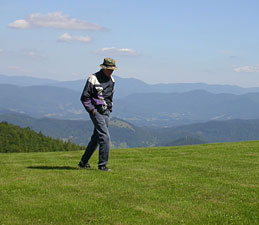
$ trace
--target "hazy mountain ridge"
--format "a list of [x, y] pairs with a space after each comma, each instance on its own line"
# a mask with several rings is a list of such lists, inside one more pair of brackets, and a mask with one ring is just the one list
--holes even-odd
[[[137, 93], [150, 93], [155, 92], [166, 93], [170, 93], [174, 92], [179, 93], [188, 92], [194, 90], [204, 90], [216, 94], [222, 93], [239, 94], [243, 94], [253, 92], [259, 92], [259, 87], [246, 88], [235, 85], [220, 85], [216, 84], [196, 83], [178, 83], [156, 84], [148, 84], [142, 81], [135, 78], [122, 78], [118, 76], [114, 75], [116, 83], [116, 87], [115, 98], [123, 98], [132, 94]], [[23, 76], [12, 76], [0, 75], [0, 84], [11, 84], [21, 86], [46, 85], [67, 88], [81, 93], [86, 81], [90, 74], [86, 74], [84, 79], [69, 81], [59, 81], [55, 80], [38, 78]]]
[[[109, 126], [112, 142], [112, 146], [116, 148], [137, 147], [164, 146], [199, 144], [209, 143], [224, 142], [246, 141], [253, 140], [259, 140], [259, 120], [239, 120], [217, 121], [212, 121], [176, 127], [155, 129], [146, 127], [141, 128], [122, 120], [116, 118], [112, 118]], [[62, 120], [47, 118], [36, 119], [23, 114], [7, 114], [3, 115], [0, 115], [0, 121], [4, 121], [23, 127], [29, 127], [37, 132], [41, 131], [44, 135], [70, 141], [77, 144], [86, 145], [90, 139], [93, 131], [93, 126], [90, 120], [86, 121], [78, 120]]]
[[46, 116], [67, 119], [65, 118], [74, 119], [80, 119], [81, 117], [77, 115], [83, 114], [84, 110], [81, 105], [80, 100], [80, 95], [76, 92], [69, 89], [51, 86], [34, 86], [22, 87], [14, 85], [6, 84], [0, 84], [0, 110], [7, 110], [15, 112], [24, 113], [34, 117], [42, 117]]
[[25, 86], [42, 85], [49, 85], [57, 83], [59, 83], [59, 81], [54, 80], [50, 79], [38, 78], [27, 76], [9, 76], [0, 74], [0, 84], [11, 84], [21, 86]]
[[246, 141], [255, 140], [259, 140], [259, 119], [255, 120], [246, 120], [234, 119], [236, 120], [216, 121], [210, 121], [202, 123], [198, 123], [176, 127], [169, 128], [157, 129], [156, 132], [157, 140], [159, 140], [158, 145], [171, 145], [179, 140], [179, 139], [191, 141], [193, 143], [200, 139], [200, 143], [208, 143], [227, 142]]
[[183, 124], [187, 124], [212, 120], [241, 119], [255, 119], [259, 118], [259, 93], [251, 93], [242, 95], [224, 94], [214, 94], [201, 90], [195, 90], [184, 93], [169, 93], [171, 94], [161, 93], [135, 94], [116, 101], [116, 108], [113, 110], [115, 115], [140, 126], [140, 125], [149, 126], [147, 125], [162, 126], [174, 126]]
[[[113, 116], [126, 120], [138, 126], [145, 126], [166, 127], [216, 120], [239, 119], [255, 119], [259, 118], [259, 92], [240, 94], [230, 94], [234, 89], [239, 92], [253, 91], [259, 88], [244, 88], [228, 85], [188, 84], [165, 84], [149, 85], [142, 81], [132, 78], [121, 78], [115, 76], [116, 82]], [[88, 116], [80, 101], [81, 92], [85, 84], [85, 80], [61, 82], [47, 79], [42, 79], [27, 77], [11, 77], [0, 75], [0, 113], [14, 112], [23, 113], [38, 118], [45, 117], [63, 119], [87, 120]], [[206, 90], [196, 89], [185, 92], [183, 91], [197, 87], [217, 91], [224, 91], [227, 93], [213, 93]], [[1, 84], [3, 82], [17, 83], [22, 80], [21, 86], [10, 84]], [[29, 84], [37, 84], [30, 87]], [[179, 88], [182, 91], [176, 92]], [[154, 90], [161, 91], [156, 93]]]
[[[202, 90], [195, 90], [190, 92], [180, 93], [149, 93], [133, 94], [122, 99], [115, 99], [112, 116], [120, 118], [139, 126], [176, 126], [212, 120], [241, 119], [255, 119], [259, 118], [259, 93], [250, 93], [242, 95], [226, 94], [215, 94]], [[6, 112], [11, 111], [26, 114], [33, 117], [45, 117], [63, 119], [88, 119], [88, 116], [80, 101], [81, 94], [70, 89], [51, 86], [33, 86], [23, 87], [7, 84], [0, 84], [0, 111]]]

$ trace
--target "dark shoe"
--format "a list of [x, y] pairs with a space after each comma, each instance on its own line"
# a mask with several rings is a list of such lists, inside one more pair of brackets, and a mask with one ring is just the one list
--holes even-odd
[[112, 170], [105, 166], [101, 166], [97, 168], [100, 169], [98, 170], [109, 172], [107, 171], [111, 171]]
[[79, 168], [84, 169], [90, 169], [91, 168], [89, 164], [88, 163], [84, 164], [83, 164], [81, 160], [78, 165]]

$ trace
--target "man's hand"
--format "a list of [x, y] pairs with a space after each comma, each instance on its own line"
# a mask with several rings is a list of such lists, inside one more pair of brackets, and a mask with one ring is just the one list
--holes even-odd
[[94, 116], [96, 113], [96, 109], [93, 109], [90, 113]]

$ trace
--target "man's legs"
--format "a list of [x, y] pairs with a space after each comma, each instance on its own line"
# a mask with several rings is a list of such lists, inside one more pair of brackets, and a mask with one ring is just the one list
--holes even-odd
[[102, 129], [102, 135], [99, 134], [99, 140], [98, 138], [99, 146], [99, 158], [98, 167], [105, 166], [108, 162], [110, 146], [110, 136], [108, 128], [109, 122], [109, 115], [103, 115], [105, 121], [105, 125]]
[[97, 148], [98, 144], [98, 134], [95, 128], [94, 131], [90, 141], [87, 146], [85, 151], [81, 159], [82, 164], [87, 164], [92, 155]]
[[110, 135], [108, 130], [109, 118], [109, 113], [101, 114], [97, 112], [96, 113], [93, 117], [91, 114], [91, 118], [94, 124], [95, 128], [96, 131], [98, 135], [99, 153], [99, 158], [98, 167], [105, 166], [108, 162], [110, 146]]
[[99, 158], [98, 167], [105, 166], [108, 162], [110, 146], [110, 135], [108, 130], [109, 118], [109, 112], [108, 112], [104, 114], [100, 114], [98, 111], [94, 116], [90, 113], [90, 117], [94, 125], [94, 132], [89, 143], [81, 160], [82, 163], [85, 164], [87, 163], [99, 144]]

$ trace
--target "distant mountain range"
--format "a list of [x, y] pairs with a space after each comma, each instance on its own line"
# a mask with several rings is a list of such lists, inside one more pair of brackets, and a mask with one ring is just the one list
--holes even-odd
[[86, 118], [86, 114], [83, 114], [84, 110], [79, 101], [80, 97], [79, 93], [69, 89], [56, 87], [52, 86], [34, 86], [22, 87], [14, 85], [6, 84], [0, 84], [0, 111], [9, 111], [23, 113], [27, 114], [34, 117], [52, 117], [66, 119], [81, 119], [82, 117]]
[[[116, 83], [116, 87], [115, 98], [119, 99], [128, 96], [132, 94], [141, 93], [181, 93], [188, 92], [194, 90], [203, 90], [214, 94], [225, 93], [235, 94], [237, 95], [254, 92], [259, 92], [259, 87], [249, 88], [245, 88], [234, 85], [223, 85], [200, 83], [177, 83], [159, 84], [155, 84], [151, 85], [144, 82], [140, 80], [133, 78], [122, 78], [115, 75], [114, 76]], [[24, 76], [12, 76], [0, 75], [0, 84], [11, 84], [21, 86], [35, 86], [33, 85], [47, 86], [45, 85], [59, 87], [70, 89], [81, 93], [86, 81], [90, 74], [86, 74], [85, 80], [65, 81], [60, 81], [48, 79], [43, 79]]]
[[[237, 86], [225, 85], [191, 84], [165, 84], [149, 85], [137, 79], [115, 77], [116, 81], [116, 92], [113, 111], [110, 126], [110, 131], [112, 138], [112, 146], [116, 148], [133, 147], [166, 146], [220, 142], [259, 140], [259, 88], [242, 88]], [[80, 96], [86, 80], [60, 82], [55, 80], [26, 77], [12, 77], [0, 75], [0, 121], [6, 121], [22, 127], [29, 127], [37, 132], [41, 131], [48, 136], [65, 140], [70, 140], [76, 144], [86, 145], [91, 137], [93, 126], [87, 113], [80, 102]]]
[[57, 83], [59, 83], [59, 81], [48, 79], [37, 78], [26, 76], [13, 76], [1, 75], [0, 73], [0, 84], [11, 84], [21, 86], [25, 86], [42, 85], [49, 85]]
[[259, 93], [250, 93], [241, 95], [225, 94], [214, 94], [201, 90], [196, 90], [184, 93], [159, 93], [135, 94], [116, 101], [114, 113], [117, 116], [140, 126], [176, 126], [184, 124], [188, 124], [213, 120], [244, 119], [259, 119]]
[[[259, 88], [242, 88], [237, 86], [225, 85], [191, 84], [165, 84], [149, 85], [140, 80], [129, 78], [121, 78], [115, 76], [116, 82], [116, 91], [112, 116], [128, 121], [138, 126], [146, 126], [163, 127], [178, 126], [188, 124], [204, 122], [212, 120], [245, 119], [259, 119]], [[88, 116], [80, 101], [81, 92], [85, 84], [86, 80], [71, 81], [61, 82], [48, 79], [41, 79], [29, 77], [15, 77], [0, 75], [0, 113], [5, 113], [12, 112], [23, 113], [33, 117], [39, 118], [43, 117], [63, 119], [86, 120]]]
[[[147, 126], [168, 127], [207, 121], [212, 120], [243, 119], [259, 119], [259, 93], [252, 93], [240, 95], [226, 94], [214, 94], [201, 90], [196, 90], [184, 93], [151, 93], [133, 94], [122, 99], [115, 99], [114, 109], [112, 115], [132, 123], [139, 126]], [[23, 87], [7, 84], [0, 84], [0, 112], [13, 112], [24, 113], [30, 116], [39, 118], [44, 117], [63, 119], [78, 119], [83, 120], [88, 119], [88, 116], [80, 101], [80, 93], [66, 88], [50, 86], [35, 86]]]
[[[259, 140], [259, 120], [239, 120], [217, 121], [213, 121], [169, 128], [157, 128], [139, 127], [117, 118], [112, 118], [110, 124], [110, 130], [112, 142], [112, 146], [115, 148], [140, 147], [161, 146], [172, 146], [198, 144], [222, 142], [230, 142], [254, 140]], [[5, 114], [0, 116], [0, 122], [4, 121], [23, 127], [29, 127], [37, 132], [42, 131], [43, 134], [54, 138], [58, 138], [64, 140], [70, 140], [74, 143], [86, 145], [90, 139], [93, 128], [91, 121], [79, 120], [62, 120], [47, 118], [36, 119], [23, 114]]]

